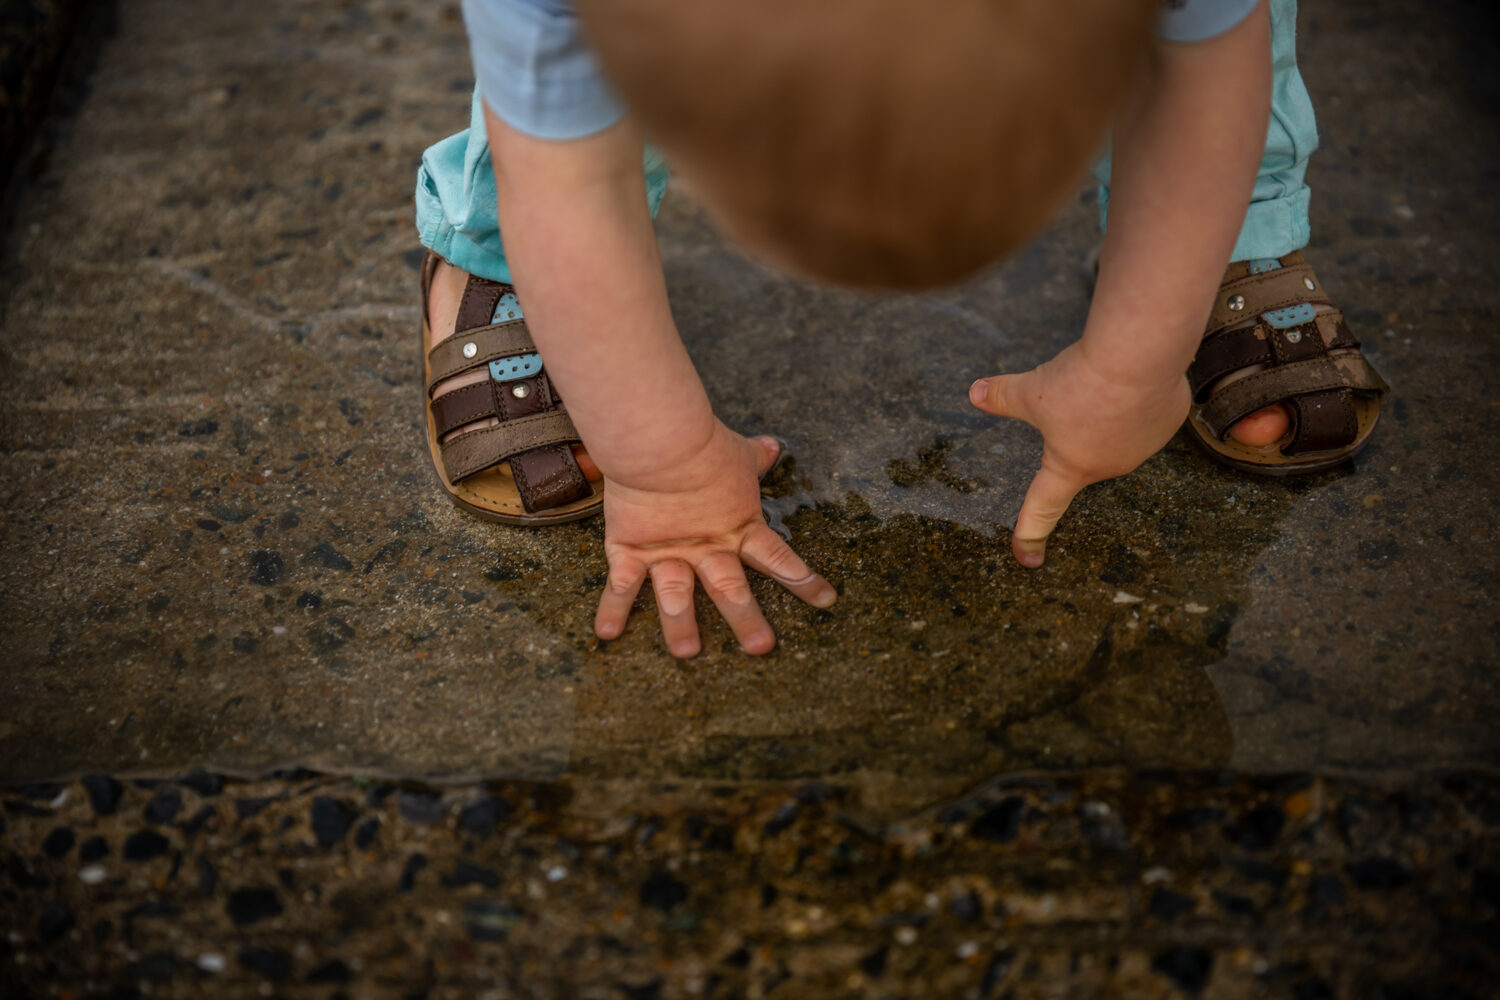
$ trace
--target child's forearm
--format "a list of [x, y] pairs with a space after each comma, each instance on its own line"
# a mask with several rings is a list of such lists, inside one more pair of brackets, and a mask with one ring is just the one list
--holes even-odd
[[1271, 67], [1268, 17], [1264, 1], [1240, 25], [1216, 39], [1190, 45], [1160, 44], [1146, 86], [1115, 128], [1109, 215], [1095, 295], [1080, 348], [1105, 377], [1130, 385], [1162, 385], [1180, 379], [1192, 359], [1243, 220], [1264, 145], [1268, 122]]
[[641, 166], [642, 140], [627, 121], [577, 141], [544, 141], [520, 134], [486, 113], [507, 256], [532, 333], [594, 462], [611, 481], [651, 489], [654, 477], [691, 457], [714, 434], [715, 420], [708, 399], [673, 324], [648, 210]]

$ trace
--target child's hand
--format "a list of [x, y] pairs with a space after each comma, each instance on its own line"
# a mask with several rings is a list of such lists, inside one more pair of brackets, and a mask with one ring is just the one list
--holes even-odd
[[979, 410], [1024, 421], [1041, 431], [1044, 441], [1041, 465], [1027, 492], [1013, 534], [1013, 552], [1020, 563], [1032, 568], [1042, 565], [1046, 540], [1076, 494], [1089, 484], [1128, 473], [1160, 449], [1183, 423], [1190, 403], [1190, 390], [1183, 374], [1151, 386], [1116, 383], [1092, 364], [1083, 346], [1075, 343], [1038, 368], [1027, 372], [978, 380], [970, 388], [970, 400]]
[[773, 578], [803, 600], [823, 609], [835, 603], [836, 593], [765, 522], [760, 503], [759, 476], [775, 462], [779, 446], [772, 438], [747, 439], [716, 422], [714, 435], [701, 451], [649, 483], [620, 484], [605, 478], [605, 548], [610, 571], [595, 621], [595, 632], [605, 640], [620, 636], [639, 589], [647, 575], [651, 577], [665, 640], [674, 657], [691, 657], [701, 649], [692, 597], [696, 574], [747, 654], [763, 654], [774, 647], [775, 636], [752, 595], [744, 571], [745, 564]]

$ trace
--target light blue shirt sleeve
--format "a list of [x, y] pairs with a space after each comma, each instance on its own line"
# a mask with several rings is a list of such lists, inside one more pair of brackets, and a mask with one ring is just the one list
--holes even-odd
[[1163, 0], [1162, 10], [1158, 18], [1157, 37], [1165, 41], [1176, 42], [1194, 42], [1206, 40], [1228, 31], [1244, 20], [1257, 4], [1258, 0]]
[[463, 10], [479, 92], [485, 101], [503, 121], [521, 132], [544, 139], [571, 139], [596, 132], [618, 121], [625, 112], [586, 42], [576, 13], [565, 0], [463, 0]]

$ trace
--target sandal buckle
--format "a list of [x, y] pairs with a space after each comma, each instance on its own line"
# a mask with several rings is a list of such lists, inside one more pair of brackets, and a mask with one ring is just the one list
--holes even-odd
[[503, 383], [531, 377], [541, 371], [543, 365], [539, 353], [532, 352], [489, 361], [489, 370], [492, 381]]

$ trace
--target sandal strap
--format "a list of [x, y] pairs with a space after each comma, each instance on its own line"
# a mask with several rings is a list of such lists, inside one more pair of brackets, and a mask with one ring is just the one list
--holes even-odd
[[1204, 340], [1187, 372], [1191, 390], [1195, 401], [1202, 404], [1207, 389], [1225, 376], [1253, 365], [1270, 363], [1274, 357], [1262, 325], [1257, 325], [1222, 331]]
[[1210, 335], [1236, 323], [1290, 306], [1305, 304], [1331, 304], [1309, 265], [1302, 264], [1257, 274], [1252, 274], [1223, 284], [1218, 292], [1206, 330]]
[[555, 409], [504, 422], [496, 426], [480, 429], [460, 435], [440, 445], [442, 458], [450, 481], [457, 482], [497, 464], [528, 452], [553, 445], [565, 445], [579, 440], [578, 432], [565, 410]]
[[1388, 386], [1361, 354], [1319, 357], [1280, 365], [1248, 376], [1220, 389], [1201, 410], [1200, 418], [1221, 441], [1238, 420], [1273, 403], [1328, 390], [1348, 389], [1355, 392], [1379, 394], [1388, 391]]
[[[438, 343], [429, 353], [429, 370], [431, 374], [427, 390], [430, 395], [434, 386], [444, 380], [468, 370], [483, 367], [493, 360], [517, 354], [535, 352], [536, 348], [523, 320], [516, 320], [464, 330]], [[470, 344], [474, 348], [471, 354], [465, 353]]]

